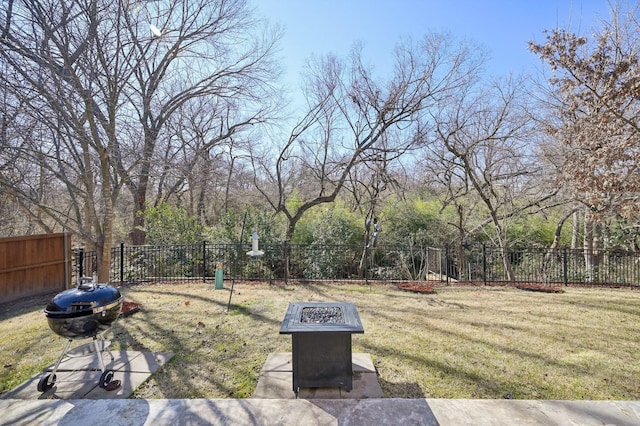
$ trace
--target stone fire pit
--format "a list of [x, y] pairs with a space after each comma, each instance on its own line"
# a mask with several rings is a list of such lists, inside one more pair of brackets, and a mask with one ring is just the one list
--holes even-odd
[[352, 388], [352, 357], [351, 334], [356, 333], [365, 333], [354, 304], [345, 302], [297, 302], [290, 304], [286, 313], [281, 327], [280, 334], [292, 334], [292, 340], [293, 391], [297, 392], [300, 388], [315, 388], [340, 387], [350, 392]]

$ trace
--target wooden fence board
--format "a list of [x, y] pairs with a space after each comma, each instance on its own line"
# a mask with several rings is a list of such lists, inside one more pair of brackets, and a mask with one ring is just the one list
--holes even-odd
[[26, 297], [52, 293], [66, 289], [71, 279], [71, 235], [62, 233], [5, 238], [0, 239], [0, 303], [8, 302]]

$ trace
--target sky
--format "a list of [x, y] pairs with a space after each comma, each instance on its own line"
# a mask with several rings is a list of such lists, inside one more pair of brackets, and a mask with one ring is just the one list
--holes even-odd
[[253, 0], [258, 13], [273, 23], [281, 24], [286, 31], [280, 45], [280, 55], [284, 61], [286, 72], [285, 77], [299, 86], [299, 77], [307, 58], [313, 55], [335, 54], [345, 58], [356, 41], [364, 43], [364, 57], [380, 71], [388, 66], [395, 44], [404, 37], [419, 40], [429, 32], [448, 32], [457, 39], [470, 40], [486, 49], [489, 56], [486, 66], [487, 75], [505, 75], [510, 73], [531, 72], [541, 68], [541, 61], [528, 50], [528, 41], [544, 42], [544, 32], [558, 27], [589, 35], [591, 27], [602, 19], [610, 19], [608, 0]]

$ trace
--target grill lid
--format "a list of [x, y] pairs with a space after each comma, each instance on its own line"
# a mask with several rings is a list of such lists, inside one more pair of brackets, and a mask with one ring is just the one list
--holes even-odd
[[78, 287], [58, 293], [48, 304], [45, 309], [45, 314], [49, 317], [72, 317], [98, 313], [118, 305], [123, 299], [118, 289], [108, 284], [100, 284], [89, 282], [87, 283], [81, 283]]

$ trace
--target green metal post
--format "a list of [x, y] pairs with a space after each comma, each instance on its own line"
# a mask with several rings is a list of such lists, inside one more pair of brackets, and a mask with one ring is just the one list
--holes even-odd
[[221, 262], [218, 262], [216, 267], [215, 278], [215, 289], [222, 289], [224, 288], [223, 283], [223, 266]]

